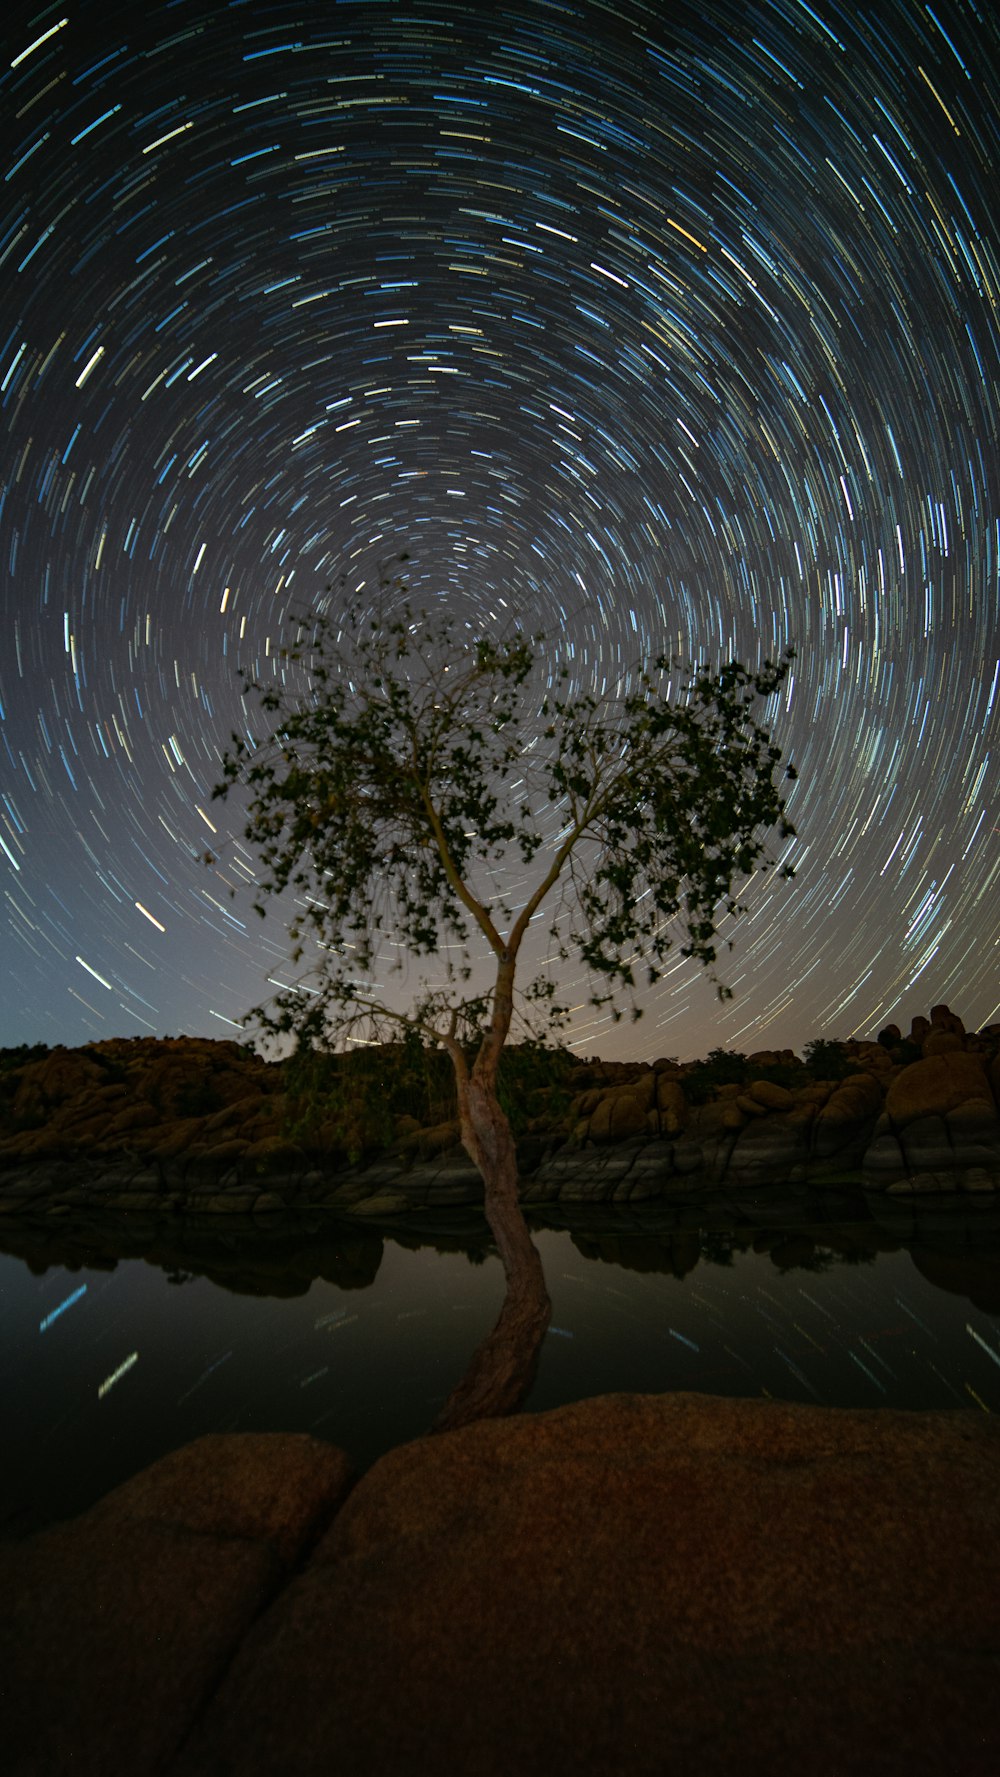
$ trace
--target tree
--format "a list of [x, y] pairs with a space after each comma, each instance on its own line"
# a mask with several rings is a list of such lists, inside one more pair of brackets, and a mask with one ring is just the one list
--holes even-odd
[[[516, 1011], [535, 1037], [561, 1029], [569, 1016], [556, 987], [559, 967], [575, 955], [589, 971], [592, 1002], [620, 1017], [623, 993], [636, 1005], [637, 972], [651, 986], [675, 945], [713, 971], [717, 922], [744, 911], [734, 886], [754, 870], [772, 868], [761, 834], [770, 828], [792, 835], [777, 780], [781, 754], [753, 710], [780, 689], [792, 655], [752, 671], [735, 662], [678, 679], [678, 665], [663, 655], [635, 669], [614, 697], [576, 688], [570, 663], [549, 661], [540, 635], [473, 636], [456, 622], [405, 607], [389, 621], [336, 618], [327, 610], [304, 615], [276, 682], [243, 679], [274, 723], [266, 739], [233, 737], [216, 797], [243, 783], [250, 791], [244, 836], [259, 852], [263, 869], [255, 906], [290, 888], [298, 909], [288, 930], [304, 977], [251, 1014], [266, 1029], [317, 1046], [404, 1029], [446, 1050], [453, 1064], [462, 1144], [483, 1176], [485, 1213], [503, 1265], [507, 1291], [499, 1318], [436, 1422], [438, 1429], [514, 1410], [530, 1384], [551, 1311], [541, 1263], [519, 1207], [516, 1145], [497, 1093], [498, 1066]], [[410, 1004], [401, 1010], [375, 978], [389, 965], [405, 997], [410, 968], [433, 958], [434, 976], [421, 975]], [[516, 991], [516, 977], [546, 907], [546, 954], [531, 958], [532, 979]], [[484, 960], [493, 978], [475, 979]]]

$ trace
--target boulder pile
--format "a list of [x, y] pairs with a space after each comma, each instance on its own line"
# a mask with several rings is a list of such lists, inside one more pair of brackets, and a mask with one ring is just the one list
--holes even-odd
[[[947, 1005], [913, 1020], [907, 1037], [890, 1024], [873, 1040], [813, 1043], [802, 1060], [790, 1050], [759, 1051], [747, 1057], [716, 1051], [704, 1063], [572, 1061], [560, 1082], [527, 1090], [519, 1126], [519, 1157], [526, 1203], [639, 1202], [684, 1187], [855, 1183], [896, 1194], [1000, 1190], [1000, 1024], [970, 1033]], [[361, 1217], [402, 1215], [413, 1209], [481, 1201], [480, 1177], [460, 1146], [455, 1121], [422, 1122], [409, 1111], [386, 1115], [379, 1137], [358, 1149], [339, 1120], [315, 1109], [306, 1117], [287, 1063], [266, 1062], [241, 1043], [196, 1038], [143, 1038], [0, 1056], [0, 1212], [67, 1214], [80, 1205], [125, 1211], [265, 1214], [288, 1207], [333, 1207]]]

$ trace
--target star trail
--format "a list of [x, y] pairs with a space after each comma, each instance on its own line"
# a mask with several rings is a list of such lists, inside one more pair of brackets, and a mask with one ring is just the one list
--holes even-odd
[[13, 1], [3, 23], [0, 183], [0, 862], [4, 892], [2, 1042], [80, 1043], [114, 1034], [231, 1034], [288, 951], [281, 917], [252, 918], [255, 861], [211, 795], [231, 733], [247, 726], [236, 669], [277, 675], [288, 616], [334, 584], [371, 609], [403, 553], [411, 602], [447, 609], [479, 631], [521, 620], [560, 639], [579, 687], [610, 687], [645, 652], [756, 662], [795, 644], [795, 673], [767, 720], [801, 774], [789, 801], [795, 883], [755, 882], [722, 971], [736, 998], [720, 1007], [693, 965], [678, 961], [627, 1030], [581, 1009], [571, 1037], [581, 1051], [653, 1058], [866, 1034], [945, 999], [973, 1026], [1000, 1016], [997, 749], [1000, 720], [1000, 204], [1000, 37], [993, 9], [964, 0], [842, 7], [827, 0], [685, 5], [539, 0], [494, 5], [154, 1], [143, 9], [96, 0], [37, 9]]

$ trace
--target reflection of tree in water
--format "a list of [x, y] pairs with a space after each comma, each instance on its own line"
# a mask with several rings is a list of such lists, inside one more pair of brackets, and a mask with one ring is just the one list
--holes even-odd
[[882, 1246], [877, 1240], [865, 1245], [844, 1233], [831, 1241], [829, 1234], [823, 1239], [798, 1231], [783, 1237], [772, 1237], [764, 1247], [755, 1242], [756, 1250], [767, 1250], [772, 1262], [781, 1273], [799, 1269], [817, 1273], [826, 1273], [842, 1266], [874, 1265]]
[[813, 1241], [801, 1236], [794, 1236], [778, 1243], [770, 1249], [770, 1259], [778, 1271], [783, 1274], [799, 1268], [815, 1273], [826, 1273], [841, 1263], [842, 1255], [828, 1247], [820, 1247]]
[[724, 1267], [732, 1267], [735, 1254], [746, 1250], [748, 1242], [745, 1236], [739, 1236], [733, 1231], [707, 1230], [702, 1232], [702, 1256], [706, 1263]]
[[683, 1280], [695, 1270], [699, 1262], [731, 1269], [737, 1256], [752, 1253], [767, 1257], [781, 1274], [797, 1269], [821, 1274], [842, 1265], [874, 1264], [880, 1250], [896, 1250], [879, 1231], [853, 1231], [825, 1228], [822, 1233], [771, 1226], [747, 1225], [721, 1228], [683, 1227], [641, 1234], [633, 1228], [617, 1234], [605, 1228], [585, 1232], [569, 1229], [574, 1246], [583, 1257], [598, 1263], [609, 1263], [631, 1272], [664, 1274]]

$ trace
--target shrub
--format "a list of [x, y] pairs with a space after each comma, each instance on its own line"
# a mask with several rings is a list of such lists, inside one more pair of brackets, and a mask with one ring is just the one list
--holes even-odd
[[746, 1056], [739, 1052], [716, 1048], [711, 1051], [706, 1059], [693, 1065], [682, 1078], [683, 1089], [690, 1102], [694, 1104], [705, 1103], [713, 1097], [718, 1086], [726, 1084], [743, 1084], [748, 1076], [748, 1064]]
[[842, 1080], [855, 1070], [843, 1043], [825, 1039], [815, 1039], [807, 1044], [804, 1051], [804, 1065], [810, 1077], [817, 1080]]
[[0, 1049], [0, 1074], [6, 1074], [20, 1069], [28, 1063], [44, 1059], [50, 1052], [49, 1046], [42, 1043], [32, 1045], [22, 1044], [17, 1046]]
[[[421, 1043], [413, 1034], [402, 1042], [358, 1047], [348, 1052], [329, 1052], [302, 1046], [284, 1065], [290, 1135], [307, 1143], [322, 1133], [354, 1162], [368, 1152], [389, 1147], [395, 1139], [397, 1117], [407, 1114], [426, 1128], [458, 1117], [453, 1065], [445, 1050]], [[526, 1042], [503, 1050], [498, 1079], [498, 1096], [516, 1134], [544, 1107], [554, 1119], [569, 1106], [566, 1084], [576, 1063], [566, 1051]]]

